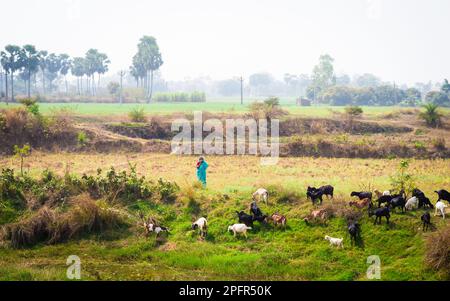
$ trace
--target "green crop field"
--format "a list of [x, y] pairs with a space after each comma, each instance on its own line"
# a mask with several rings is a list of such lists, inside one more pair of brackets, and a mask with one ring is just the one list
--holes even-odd
[[[40, 109], [42, 113], [47, 114], [63, 109], [69, 110], [75, 115], [98, 116], [123, 115], [138, 107], [143, 107], [147, 114], [191, 113], [195, 111], [199, 111], [215, 113], [244, 113], [249, 111], [248, 104], [252, 102], [247, 101], [242, 106], [237, 99], [214, 99], [203, 103], [162, 103], [140, 104], [116, 104], [94, 103], [40, 103]], [[344, 112], [345, 107], [325, 106], [300, 107], [295, 105], [292, 99], [281, 99], [282, 108], [288, 111], [290, 114], [311, 117], [329, 117], [335, 112]], [[362, 106], [365, 116], [375, 116], [412, 108], [399, 107], [376, 107]], [[18, 104], [11, 104], [7, 106], [5, 103], [0, 103], [0, 109], [10, 107], [18, 106]], [[441, 108], [441, 112], [445, 114], [450, 114], [450, 108]]]

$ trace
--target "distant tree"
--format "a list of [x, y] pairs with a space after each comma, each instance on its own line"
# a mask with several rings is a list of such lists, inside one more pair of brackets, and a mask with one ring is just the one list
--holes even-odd
[[425, 111], [420, 113], [419, 115], [425, 122], [429, 127], [436, 127], [440, 126], [441, 122], [441, 115], [438, 111], [439, 106], [433, 103], [429, 103], [423, 106], [425, 110]]
[[3, 50], [0, 54], [3, 68], [10, 74], [11, 80], [11, 100], [14, 101], [14, 73], [19, 70], [23, 67], [23, 62], [21, 59], [21, 49], [19, 46], [13, 45], [7, 45], [4, 52]]
[[449, 97], [446, 93], [439, 91], [431, 91], [426, 95], [425, 100], [427, 103], [431, 103], [440, 106], [450, 106], [450, 101]]
[[66, 77], [69, 71], [72, 67], [72, 61], [69, 55], [65, 54], [60, 54], [59, 57], [61, 66], [60, 67], [60, 74], [64, 77], [65, 87], [66, 94], [68, 94], [68, 86], [67, 79]]
[[157, 43], [155, 38], [151, 36], [145, 36], [140, 39], [138, 46], [138, 51], [133, 58], [133, 64], [130, 70], [134, 77], [139, 79], [144, 78], [144, 87], [146, 91], [146, 96], [149, 103], [152, 100], [153, 90], [154, 72], [162, 66], [163, 62], [159, 47]]
[[444, 82], [441, 88], [441, 91], [447, 94], [449, 94], [450, 92], [450, 85], [447, 79], [444, 79]]
[[328, 88], [322, 92], [321, 96], [322, 102], [337, 106], [342, 106], [352, 104], [353, 100], [352, 89], [348, 87], [344, 86], [335, 86]]
[[40, 55], [39, 53], [33, 45], [25, 45], [22, 50], [21, 53], [21, 59], [23, 63], [25, 78], [25, 79], [27, 83], [27, 94], [30, 99], [31, 96], [31, 82], [32, 74], [34, 74], [39, 70]]
[[350, 84], [351, 82], [350, 76], [346, 74], [343, 74], [336, 77], [336, 85], [338, 85], [345, 86]]
[[405, 99], [401, 102], [401, 105], [408, 106], [416, 106], [420, 104], [421, 103], [422, 95], [420, 91], [418, 89], [414, 88], [409, 88], [405, 90], [405, 95], [406, 95]]
[[359, 105], [373, 105], [377, 104], [378, 101], [376, 93], [374, 92], [374, 88], [356, 88], [355, 90], [354, 88], [352, 92], [353, 96], [353, 100], [354, 104]]
[[46, 57], [44, 62], [45, 64], [45, 69], [46, 71], [45, 76], [47, 80], [48, 78], [48, 87], [50, 92], [53, 91], [54, 85], [53, 87], [53, 83], [58, 76], [61, 69], [61, 57], [54, 53], [51, 53]]
[[261, 88], [263, 87], [267, 87], [272, 84], [274, 80], [271, 74], [267, 73], [256, 73], [249, 76], [249, 84], [251, 88], [255, 91], [256, 91], [255, 95], [260, 95], [261, 93]]
[[336, 84], [336, 78], [334, 72], [334, 68], [333, 64], [334, 60], [330, 55], [326, 54], [320, 56], [318, 65], [314, 67], [312, 75], [312, 81], [311, 85], [307, 88], [307, 96], [316, 100], [318, 95], [327, 88]]
[[379, 78], [374, 75], [369, 73], [366, 73], [357, 77], [356, 76], [355, 82], [356, 86], [361, 87], [375, 87], [379, 86], [381, 82]]
[[110, 82], [107, 87], [107, 88], [109, 92], [112, 96], [117, 96], [119, 94], [120, 90], [120, 84], [117, 82]]
[[223, 80], [218, 82], [217, 85], [217, 89], [219, 94], [225, 96], [230, 96], [239, 95], [240, 91], [240, 82], [236, 79], [226, 79], [228, 80]]
[[388, 106], [396, 105], [403, 101], [406, 97], [406, 92], [396, 87], [388, 85], [383, 85], [378, 87], [377, 87], [373, 90], [376, 96], [377, 101], [377, 105], [381, 105]]
[[82, 85], [83, 77], [86, 73], [85, 66], [86, 66], [84, 57], [75, 57], [73, 60], [71, 70], [72, 75], [76, 77], [77, 79], [77, 90], [79, 95], [80, 95], [82, 90], [83, 90]]
[[39, 54], [40, 61], [39, 62], [39, 67], [41, 70], [42, 77], [42, 81], [43, 95], [47, 94], [46, 93], [46, 78], [47, 60], [48, 52], [44, 50], [45, 51], [40, 51]]

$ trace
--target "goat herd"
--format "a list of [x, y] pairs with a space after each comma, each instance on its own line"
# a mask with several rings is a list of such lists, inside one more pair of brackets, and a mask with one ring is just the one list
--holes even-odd
[[[374, 224], [381, 224], [381, 218], [385, 216], [387, 224], [389, 224], [390, 214], [398, 208], [403, 212], [416, 209], [424, 208], [427, 211], [421, 215], [421, 221], [423, 225], [423, 231], [426, 231], [431, 224], [431, 216], [428, 209], [435, 209], [435, 217], [439, 213], [445, 220], [445, 208], [448, 207], [443, 201], [450, 202], [450, 193], [445, 190], [434, 191], [438, 196], [437, 202], [434, 206], [421, 190], [413, 189], [411, 198], [407, 199], [405, 191], [401, 190], [398, 194], [393, 194], [389, 191], [381, 192], [375, 189], [377, 208], [375, 208], [372, 202], [373, 192], [352, 192], [350, 197], [357, 197], [357, 199], [349, 202], [349, 206], [359, 209], [367, 209], [369, 217], [375, 216]], [[275, 213], [270, 216], [264, 214], [258, 206], [257, 201], [262, 201], [268, 204], [269, 194], [266, 189], [262, 188], [256, 191], [252, 196], [252, 202], [250, 206], [250, 214], [245, 213], [244, 211], [236, 212], [239, 222], [228, 227], [228, 231], [233, 233], [235, 237], [239, 234], [247, 237], [247, 231], [252, 229], [254, 222], [265, 223], [273, 223], [275, 227], [279, 226], [286, 227], [287, 221], [286, 217], [280, 213]], [[329, 199], [334, 197], [334, 187], [330, 185], [326, 185], [319, 188], [311, 187], [307, 187], [307, 198], [311, 200], [314, 205], [322, 205], [324, 195]], [[157, 237], [163, 232], [169, 232], [169, 228], [159, 225], [154, 218], [149, 218], [143, 221], [146, 234], [152, 233], [156, 233]], [[356, 219], [349, 219], [347, 229], [351, 239], [351, 243], [356, 242], [361, 233], [360, 225]], [[205, 217], [201, 217], [192, 224], [192, 230], [199, 230], [200, 237], [203, 239], [207, 236], [208, 222]], [[328, 214], [326, 209], [319, 209], [311, 212], [304, 220], [307, 223], [315, 219], [325, 220]], [[336, 238], [326, 235], [325, 238], [332, 246], [343, 248], [343, 238]]]

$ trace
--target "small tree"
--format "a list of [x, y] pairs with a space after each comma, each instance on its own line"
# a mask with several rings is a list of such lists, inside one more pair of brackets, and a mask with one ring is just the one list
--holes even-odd
[[441, 115], [438, 111], [439, 106], [437, 104], [431, 103], [427, 103], [429, 104], [424, 105], [425, 111], [420, 113], [419, 115], [425, 122], [427, 126], [432, 127], [436, 127], [440, 126], [441, 122]]
[[395, 191], [399, 191], [404, 190], [406, 194], [410, 193], [416, 186], [415, 181], [413, 175], [408, 172], [409, 165], [409, 161], [405, 160], [402, 160], [399, 165], [398, 171], [395, 175], [391, 177], [391, 184], [393, 188]]
[[22, 148], [17, 145], [14, 146], [14, 156], [20, 159], [20, 166], [21, 176], [23, 176], [23, 172], [24, 158], [29, 156], [31, 151], [31, 148], [29, 144], [25, 144]]
[[349, 106], [345, 108], [345, 114], [346, 114], [349, 126], [349, 131], [352, 132], [353, 132], [353, 127], [354, 119], [363, 114], [363, 110], [361, 107], [357, 106]]

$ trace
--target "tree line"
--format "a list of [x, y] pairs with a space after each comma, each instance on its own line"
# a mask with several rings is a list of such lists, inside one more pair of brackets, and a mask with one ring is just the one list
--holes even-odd
[[[5, 98], [6, 102], [15, 100], [15, 80], [22, 80], [25, 84], [26, 94], [30, 99], [32, 92], [45, 95], [55, 90], [54, 81], [58, 78], [64, 78], [65, 94], [70, 93], [66, 76], [70, 73], [76, 78], [76, 94], [81, 95], [96, 96], [100, 85], [101, 76], [109, 71], [110, 60], [107, 54], [93, 48], [88, 50], [83, 57], [71, 57], [67, 54], [50, 53], [45, 50], [39, 50], [33, 45], [28, 44], [23, 46], [7, 45], [0, 53], [0, 99]], [[146, 92], [146, 97], [150, 102], [153, 92], [154, 72], [160, 68], [163, 62], [156, 39], [150, 36], [144, 36], [139, 42], [137, 52], [133, 58], [129, 73], [135, 78], [138, 87], [142, 86]], [[128, 72], [120, 71], [121, 78]], [[41, 88], [38, 88], [38, 80], [41, 84]]]

